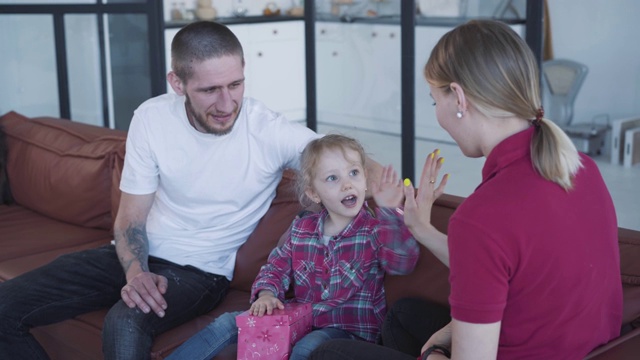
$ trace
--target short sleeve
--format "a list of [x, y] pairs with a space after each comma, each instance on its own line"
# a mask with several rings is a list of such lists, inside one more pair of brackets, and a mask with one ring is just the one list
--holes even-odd
[[125, 161], [120, 186], [120, 190], [127, 193], [139, 195], [152, 193], [157, 190], [159, 181], [159, 172], [157, 162], [153, 153], [148, 130], [145, 126], [144, 122], [138, 115], [134, 115], [127, 135]]
[[279, 138], [278, 144], [284, 167], [299, 170], [300, 164], [300, 156], [308, 143], [313, 140], [323, 136], [304, 126], [296, 122], [292, 122], [281, 116], [279, 120], [279, 131], [277, 131]]
[[499, 240], [492, 237], [488, 230], [455, 216], [450, 221], [448, 238], [450, 258], [450, 279], [451, 291], [449, 299], [452, 317], [458, 320], [473, 323], [490, 323], [501, 321], [506, 304], [512, 267], [502, 245]]

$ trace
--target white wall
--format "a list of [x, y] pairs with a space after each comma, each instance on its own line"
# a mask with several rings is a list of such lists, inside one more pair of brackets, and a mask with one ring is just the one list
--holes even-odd
[[566, 58], [583, 63], [589, 67], [589, 72], [575, 102], [574, 122], [590, 122], [595, 115], [608, 114], [611, 119], [621, 118], [640, 114], [640, 39], [640, 22], [637, 17], [640, 12], [640, 1], [632, 0], [549, 0], [552, 39], [555, 58]]

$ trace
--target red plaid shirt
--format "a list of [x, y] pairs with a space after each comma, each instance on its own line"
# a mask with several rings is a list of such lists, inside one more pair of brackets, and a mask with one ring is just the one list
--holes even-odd
[[324, 222], [328, 215], [326, 210], [295, 220], [289, 237], [285, 243], [271, 252], [267, 264], [262, 267], [252, 287], [252, 300], [263, 290], [270, 290], [282, 301], [285, 297], [285, 293], [293, 283], [296, 301], [313, 303], [313, 324], [315, 328], [333, 327], [343, 329], [367, 341], [374, 342], [378, 339], [381, 325], [386, 313], [386, 303], [383, 283], [385, 272], [395, 275], [410, 273], [416, 265], [419, 255], [419, 246], [404, 223], [403, 217], [393, 208], [377, 208], [375, 218], [366, 209], [366, 205], [341, 233], [332, 237], [326, 246], [322, 240]]

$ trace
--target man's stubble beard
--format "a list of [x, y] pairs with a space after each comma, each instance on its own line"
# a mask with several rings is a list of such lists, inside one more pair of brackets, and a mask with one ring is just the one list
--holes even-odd
[[[185, 94], [186, 99], [185, 104], [186, 109], [188, 118], [190, 122], [193, 121], [195, 122], [209, 134], [219, 136], [223, 136], [228, 134], [232, 131], [239, 114], [239, 110], [236, 114], [236, 118], [232, 120], [233, 122], [229, 128], [223, 130], [219, 130], [214, 128], [207, 123], [206, 118], [203, 118], [197, 114], [193, 108], [192, 104], [188, 95]], [[191, 125], [195, 127], [195, 123]]]

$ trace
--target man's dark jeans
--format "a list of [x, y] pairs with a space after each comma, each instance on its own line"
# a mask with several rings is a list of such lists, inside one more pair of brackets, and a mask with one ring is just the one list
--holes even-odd
[[120, 298], [120, 290], [126, 283], [124, 272], [119, 262], [113, 244], [95, 249], [64, 255], [42, 267], [0, 284], [0, 359], [48, 359], [47, 355], [29, 331], [33, 327], [55, 323], [85, 313], [104, 308], [110, 308], [104, 323], [103, 336], [103, 350], [105, 359], [149, 359], [151, 347], [155, 336], [210, 310], [219, 304], [226, 294], [230, 283], [226, 277], [204, 272], [192, 266], [182, 266], [154, 257], [149, 258], [150, 271], [168, 278], [168, 289], [164, 297], [168, 304], [164, 318], [160, 318], [152, 312], [145, 314], [138, 309], [130, 309]]

